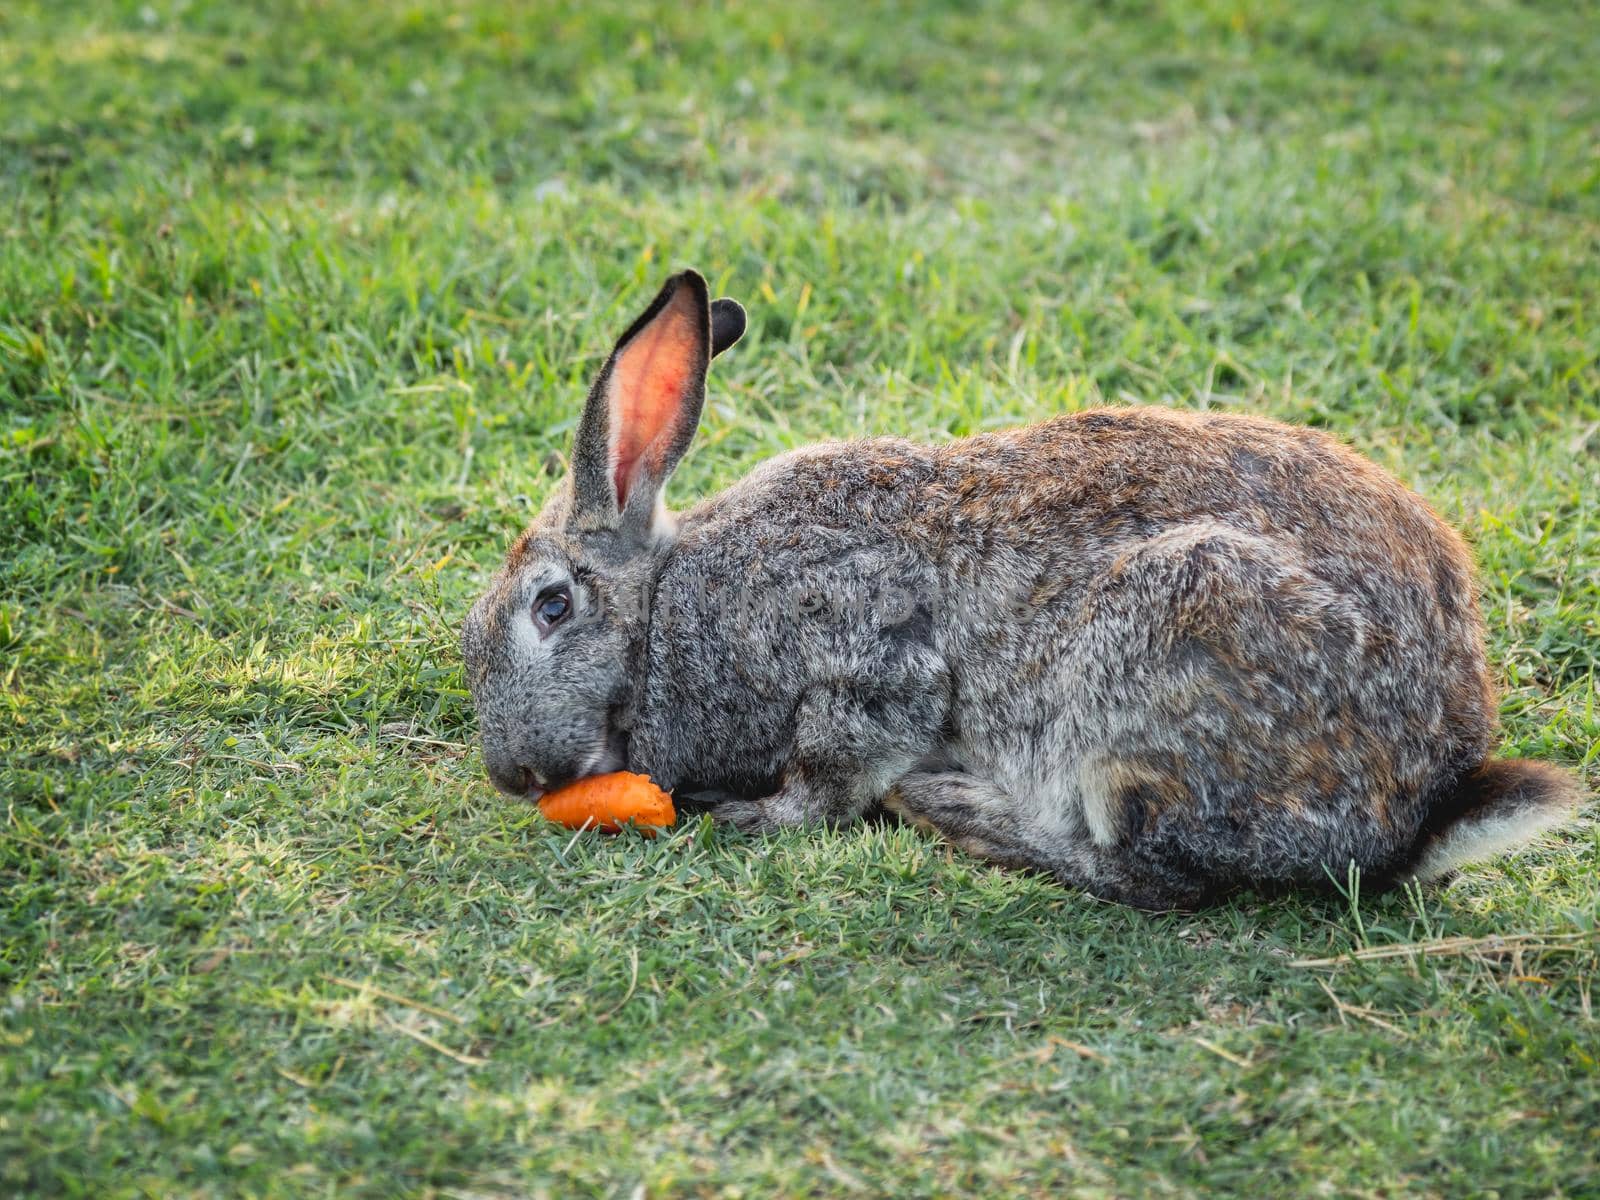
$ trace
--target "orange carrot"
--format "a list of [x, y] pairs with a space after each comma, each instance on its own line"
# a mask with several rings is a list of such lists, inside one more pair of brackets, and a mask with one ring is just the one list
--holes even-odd
[[672, 826], [676, 818], [670, 795], [656, 786], [648, 776], [624, 772], [615, 772], [582, 779], [544, 796], [539, 803], [540, 812], [548, 819], [571, 828], [591, 828], [614, 833], [630, 820], [640, 827]]

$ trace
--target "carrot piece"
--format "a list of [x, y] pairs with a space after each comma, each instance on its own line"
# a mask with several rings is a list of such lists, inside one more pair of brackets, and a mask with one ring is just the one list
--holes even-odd
[[582, 779], [546, 795], [539, 802], [540, 811], [547, 819], [570, 828], [592, 828], [615, 833], [629, 820], [641, 827], [666, 827], [675, 823], [675, 812], [670, 796], [654, 784], [648, 776], [620, 771]]

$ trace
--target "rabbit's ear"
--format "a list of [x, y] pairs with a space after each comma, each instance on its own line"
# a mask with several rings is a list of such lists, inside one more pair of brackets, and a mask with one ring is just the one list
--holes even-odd
[[[706, 284], [698, 273], [689, 269], [670, 278], [650, 305], [621, 338], [592, 386], [577, 434], [573, 455], [574, 515], [587, 527], [649, 526], [662, 487], [685, 452], [695, 432], [704, 400], [706, 374], [713, 347], [713, 325]], [[738, 333], [743, 329], [743, 311], [739, 312]]]
[[719, 356], [737, 342], [745, 332], [747, 323], [745, 310], [738, 302], [729, 298], [719, 298], [711, 303], [711, 353], [713, 357]]

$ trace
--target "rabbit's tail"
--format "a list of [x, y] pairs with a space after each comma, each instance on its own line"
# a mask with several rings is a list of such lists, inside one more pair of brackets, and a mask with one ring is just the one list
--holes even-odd
[[1425, 880], [1446, 875], [1465, 864], [1485, 860], [1523, 843], [1571, 818], [1578, 804], [1581, 790], [1574, 774], [1549, 764], [1523, 759], [1489, 759], [1460, 778], [1454, 789], [1441, 795], [1432, 803], [1414, 848], [1414, 875]]

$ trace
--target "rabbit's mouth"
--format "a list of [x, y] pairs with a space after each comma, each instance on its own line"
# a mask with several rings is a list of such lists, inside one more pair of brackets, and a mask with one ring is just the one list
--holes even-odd
[[589, 759], [581, 775], [585, 776], [598, 775], [626, 769], [628, 764], [628, 754], [630, 743], [630, 730], [621, 723], [623, 711], [620, 705], [608, 711], [601, 742]]
[[505, 794], [536, 803], [551, 787], [548, 778], [523, 765], [495, 764], [489, 767], [490, 778], [495, 787]]

